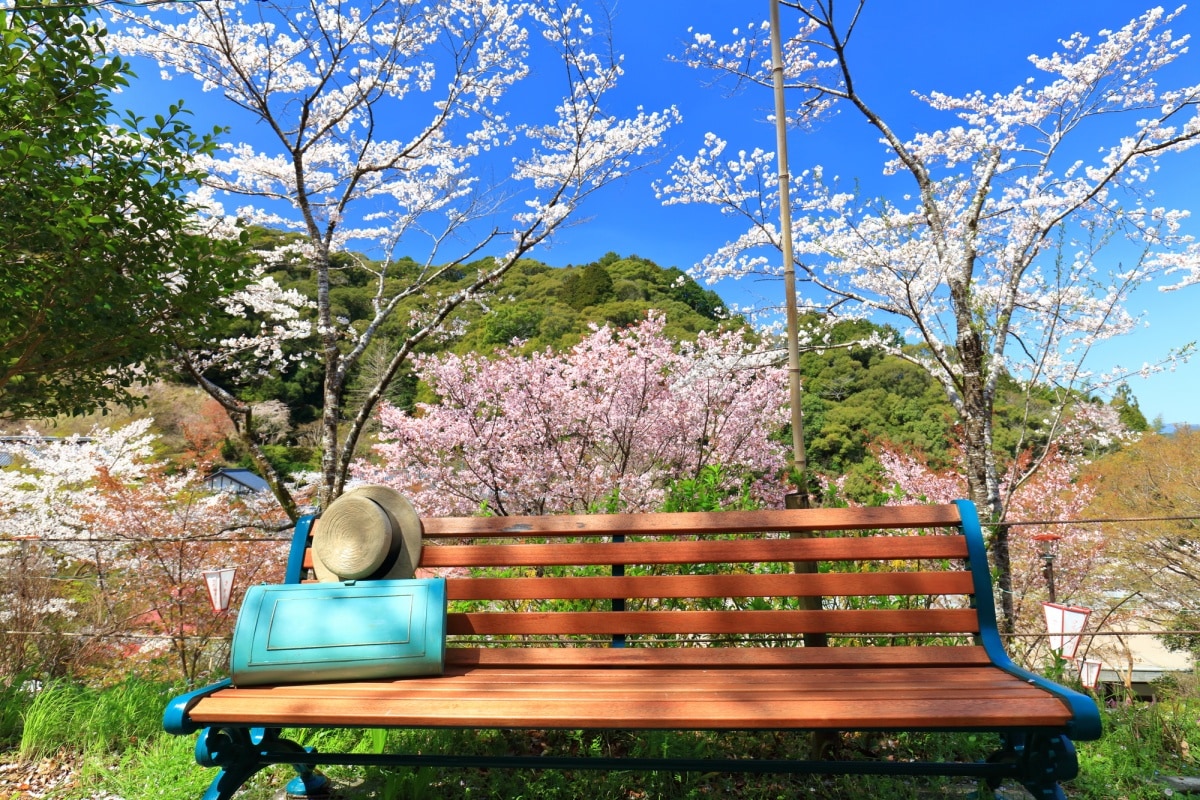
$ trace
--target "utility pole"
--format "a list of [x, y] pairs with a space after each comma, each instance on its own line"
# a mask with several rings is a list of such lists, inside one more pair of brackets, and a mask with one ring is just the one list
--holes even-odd
[[809, 507], [809, 487], [803, 437], [802, 394], [799, 354], [799, 331], [791, 221], [790, 176], [787, 148], [786, 112], [784, 92], [784, 76], [778, 0], [770, 0], [771, 45], [780, 204], [784, 289], [787, 327], [788, 373], [792, 438], [792, 465], [796, 482], [795, 493], [798, 503], [789, 495], [789, 507]]

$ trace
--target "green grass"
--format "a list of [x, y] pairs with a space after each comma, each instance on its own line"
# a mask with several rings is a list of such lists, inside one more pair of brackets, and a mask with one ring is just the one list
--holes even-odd
[[20, 741], [23, 718], [36, 697], [30, 689], [30, 679], [28, 675], [22, 674], [13, 677], [9, 682], [0, 681], [0, 752], [17, 747]]
[[22, 758], [32, 760], [53, 754], [68, 744], [86, 755], [118, 753], [160, 736], [162, 710], [174, 692], [170, 686], [140, 679], [129, 679], [112, 687], [99, 689], [69, 682], [52, 683], [36, 694], [23, 713], [18, 751]]
[[1073, 783], [1081, 798], [1127, 798], [1134, 800], [1165, 797], [1164, 786], [1155, 780], [1159, 775], [1200, 775], [1200, 750], [1192, 751], [1200, 746], [1200, 697], [1193, 695], [1187, 697], [1169, 696], [1156, 703], [1119, 704], [1105, 712], [1105, 737], [1098, 742], [1080, 743], [1079, 748], [1081, 776]]
[[[159, 727], [163, 707], [178, 688], [132, 679], [103, 690], [67, 683], [53, 683], [35, 696], [17, 690], [0, 691], [0, 720], [22, 719], [19, 740], [12, 722], [5, 740], [6, 761], [16, 753], [31, 760], [72, 749], [83, 762], [76, 787], [55, 797], [65, 800], [108, 794], [131, 800], [199, 798], [216, 772], [194, 764], [194, 738], [165, 735]], [[324, 771], [336, 783], [340, 800], [420, 800], [424, 798], [587, 798], [593, 800], [736, 798], [755, 800], [802, 797], [902, 799], [987, 797], [964, 779], [793, 776], [616, 771], [507, 770], [328, 767]], [[401, 731], [311, 730], [288, 732], [292, 739], [324, 751], [507, 754], [590, 756], [809, 758], [809, 738], [804, 734], [746, 733], [543, 731]], [[1154, 780], [1158, 774], [1200, 774], [1193, 747], [1200, 747], [1200, 693], [1194, 685], [1177, 687], [1156, 703], [1119, 704], [1104, 711], [1106, 736], [1098, 742], [1078, 743], [1082, 775], [1066, 787], [1071, 800], [1163, 798], [1165, 787]], [[838, 740], [840, 758], [980, 759], [997, 747], [994, 735], [923, 735], [899, 733], [846, 735]], [[239, 793], [239, 800], [273, 800], [294, 775], [293, 769], [282, 765], [261, 772]], [[1011, 787], [1003, 796], [1021, 796]]]
[[124, 749], [118, 753], [94, 754], [83, 762], [79, 784], [87, 789], [80, 796], [113, 795], [128, 800], [142, 800], [170, 798], [194, 800], [202, 796], [215, 775], [215, 770], [200, 767], [194, 760], [194, 738], [159, 734], [152, 739]]

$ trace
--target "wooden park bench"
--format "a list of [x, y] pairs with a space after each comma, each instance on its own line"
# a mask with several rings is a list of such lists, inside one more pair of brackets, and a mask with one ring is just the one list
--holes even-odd
[[[226, 681], [177, 697], [168, 705], [163, 725], [173, 734], [199, 733], [197, 761], [220, 768], [207, 797], [226, 798], [266, 764], [291, 763], [299, 774], [288, 791], [320, 795], [329, 785], [315, 767], [323, 764], [860, 774], [952, 775], [998, 783], [1015, 778], [1038, 798], [1065, 798], [1058, 783], [1078, 774], [1073, 740], [1093, 740], [1101, 735], [1100, 714], [1093, 699], [1019, 668], [1006, 656], [997, 628], [984, 540], [972, 503], [944, 505], [700, 513], [425, 519], [421, 568], [449, 576], [444, 676], [234, 688]], [[683, 760], [663, 758], [496, 756], [334, 753], [308, 751], [281, 735], [284, 727], [527, 729], [991, 732], [1000, 735], [1000, 748], [986, 761], [966, 763], [844, 760]], [[305, 581], [313, 519], [298, 523], [286, 581]]]

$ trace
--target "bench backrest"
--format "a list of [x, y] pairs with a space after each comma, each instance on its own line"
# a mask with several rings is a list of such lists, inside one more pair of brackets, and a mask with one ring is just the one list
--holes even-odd
[[[451, 660], [545, 660], [564, 663], [633, 658], [632, 654], [602, 651], [638, 648], [637, 658], [678, 662], [731, 656], [703, 651], [736, 644], [749, 664], [801, 658], [808, 660], [879, 659], [890, 664], [941, 659], [956, 663], [983, 663], [980, 634], [995, 633], [995, 618], [982, 539], [973, 505], [962, 501], [946, 505], [696, 513], [422, 519], [425, 540], [420, 569], [446, 578], [451, 608], [447, 623]], [[287, 580], [305, 580], [314, 521], [306, 517], [298, 526]], [[854, 643], [856, 648], [804, 648], [800, 655], [795, 647], [805, 634], [829, 634], [831, 644]], [[819, 564], [817, 572], [796, 571], [795, 564]], [[816, 611], [798, 598], [822, 598]]]

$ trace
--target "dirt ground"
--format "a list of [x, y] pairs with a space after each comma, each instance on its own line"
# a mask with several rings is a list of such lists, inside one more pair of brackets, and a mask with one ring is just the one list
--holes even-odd
[[21, 800], [45, 797], [53, 791], [66, 789], [76, 783], [77, 764], [67, 757], [58, 755], [35, 761], [18, 761], [15, 752], [0, 752], [0, 800]]

